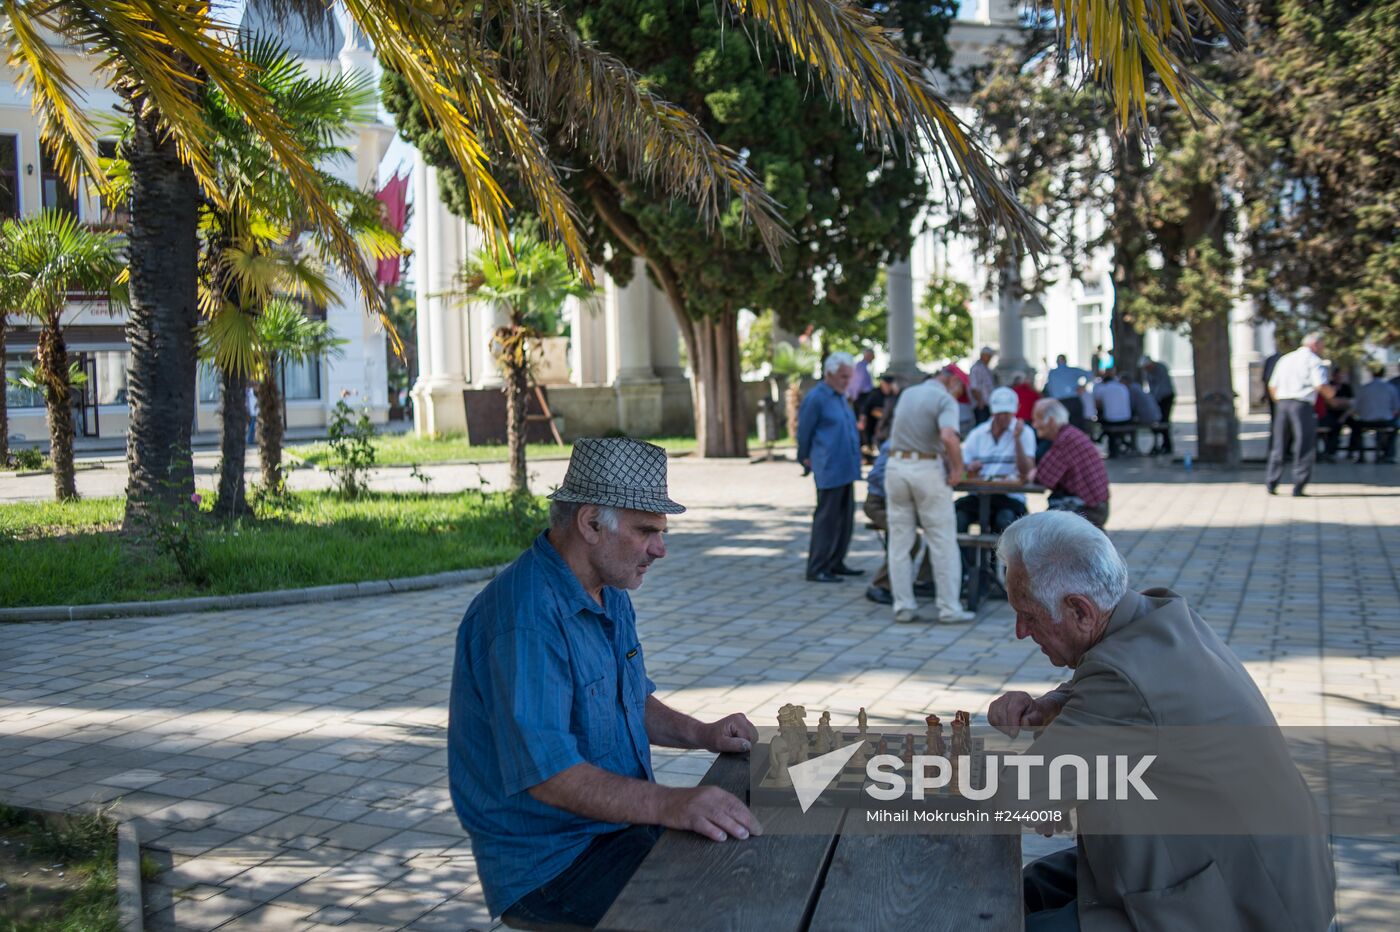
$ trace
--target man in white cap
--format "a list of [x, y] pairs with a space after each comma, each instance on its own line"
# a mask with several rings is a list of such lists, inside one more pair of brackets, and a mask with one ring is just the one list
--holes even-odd
[[[1034, 470], [1036, 439], [1035, 430], [1015, 416], [1019, 400], [1013, 388], [999, 387], [990, 394], [990, 420], [975, 427], [962, 443], [968, 478], [988, 480], [1026, 481]], [[1027, 515], [1025, 494], [991, 493], [991, 527], [980, 529], [982, 533], [1001, 533], [1014, 521]], [[978, 518], [981, 494], [969, 494], [955, 503], [958, 533], [966, 533]]]
[[995, 387], [995, 380], [989, 364], [996, 354], [992, 346], [983, 346], [980, 351], [979, 358], [969, 370], [969, 390], [975, 421], [979, 425], [989, 418], [990, 397]]
[[742, 801], [718, 787], [673, 788], [654, 782], [649, 745], [727, 752], [748, 751], [758, 732], [745, 716], [737, 713], [707, 724], [669, 707], [654, 696], [655, 685], [647, 676], [628, 590], [639, 588], [650, 565], [666, 554], [667, 515], [685, 511], [668, 497], [664, 449], [626, 438], [576, 440], [563, 485], [551, 495], [550, 527], [471, 602], [457, 634], [448, 735], [450, 792], [460, 821], [468, 831], [488, 907], [515, 928], [596, 926], [660, 834], [661, 827], [694, 831], [714, 841], [748, 838], [762, 829]]

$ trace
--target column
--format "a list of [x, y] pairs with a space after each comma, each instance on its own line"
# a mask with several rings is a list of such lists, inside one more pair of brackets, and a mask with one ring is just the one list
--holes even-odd
[[669, 300], [664, 291], [648, 282], [650, 313], [651, 362], [657, 376], [664, 380], [675, 381], [685, 379], [685, 372], [680, 360], [680, 330]]
[[415, 400], [415, 430], [420, 434], [465, 433], [465, 411], [461, 392], [466, 386], [464, 371], [463, 315], [457, 299], [445, 295], [455, 286], [454, 278], [463, 258], [464, 222], [449, 212], [439, 196], [437, 169], [428, 166], [419, 154], [415, 159], [415, 206], [419, 213], [419, 267], [416, 275], [420, 373], [412, 393]]
[[609, 278], [607, 289], [607, 308], [609, 323], [609, 356], [613, 383], [621, 383], [653, 380], [656, 376], [651, 357], [651, 338], [650, 283], [646, 277], [643, 259], [633, 258], [633, 275], [628, 285], [622, 286]]
[[1027, 363], [1024, 357], [1023, 323], [1022, 310], [1023, 302], [1020, 292], [1020, 257], [1011, 261], [1002, 278], [1003, 285], [998, 296], [1000, 344], [995, 368], [999, 383], [1009, 385], [1013, 375], [1027, 372]]
[[886, 269], [887, 283], [887, 308], [888, 314], [887, 329], [890, 358], [889, 370], [898, 376], [909, 377], [918, 373], [915, 338], [913, 286], [910, 263], [907, 256], [887, 265]]
[[608, 342], [605, 303], [606, 272], [600, 266], [593, 271], [600, 290], [589, 298], [569, 298], [566, 307], [571, 324], [570, 357], [571, 381], [576, 385], [598, 385], [607, 383]]

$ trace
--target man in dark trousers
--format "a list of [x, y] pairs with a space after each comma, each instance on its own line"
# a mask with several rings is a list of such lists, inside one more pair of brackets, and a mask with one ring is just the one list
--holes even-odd
[[859, 437], [854, 416], [844, 394], [854, 369], [854, 360], [849, 353], [837, 352], [829, 355], [823, 363], [823, 380], [805, 396], [799, 409], [798, 426], [798, 460], [813, 474], [817, 489], [817, 503], [813, 519], [806, 578], [815, 582], [841, 582], [843, 576], [859, 576], [864, 572], [847, 567], [845, 561], [853, 531], [855, 506], [854, 483], [860, 478], [861, 462]]
[[1329, 384], [1327, 366], [1321, 357], [1323, 338], [1321, 332], [1307, 334], [1300, 348], [1280, 358], [1270, 377], [1268, 391], [1276, 406], [1266, 478], [1266, 489], [1273, 495], [1282, 477], [1285, 451], [1290, 441], [1293, 445], [1293, 496], [1302, 497], [1316, 458], [1317, 416], [1314, 408], [1319, 395], [1328, 401], [1334, 397], [1335, 388]]

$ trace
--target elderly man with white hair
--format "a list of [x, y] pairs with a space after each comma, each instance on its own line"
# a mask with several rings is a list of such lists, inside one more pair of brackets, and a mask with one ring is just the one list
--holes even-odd
[[1322, 333], [1314, 332], [1306, 336], [1301, 347], [1279, 358], [1268, 380], [1267, 391], [1275, 406], [1271, 446], [1266, 469], [1266, 487], [1269, 494], [1274, 494], [1284, 474], [1284, 459], [1289, 446], [1293, 447], [1292, 480], [1294, 497], [1302, 497], [1316, 458], [1317, 417], [1315, 403], [1319, 395], [1330, 402], [1336, 394], [1336, 387], [1330, 384], [1328, 366], [1321, 357], [1324, 347]]
[[1050, 489], [1048, 505], [1053, 510], [1073, 511], [1101, 528], [1108, 518], [1110, 492], [1108, 475], [1097, 448], [1087, 434], [1070, 424], [1070, 416], [1064, 405], [1056, 399], [1042, 399], [1033, 407], [1033, 425], [1039, 438], [1050, 442], [1050, 447], [1042, 456], [1030, 479]]
[[854, 483], [861, 478], [860, 440], [853, 411], [844, 394], [854, 370], [854, 358], [846, 352], [834, 352], [823, 363], [823, 380], [804, 397], [798, 415], [798, 460], [813, 474], [817, 490], [817, 503], [813, 518], [806, 577], [810, 581], [828, 583], [843, 581], [843, 576], [860, 576], [863, 571], [848, 567], [845, 562], [854, 527], [855, 501]]
[[[1183, 598], [1166, 589], [1130, 590], [1127, 567], [1107, 537], [1082, 517], [1052, 510], [1022, 518], [1003, 532], [998, 548], [1019, 638], [1031, 637], [1054, 665], [1073, 669], [1072, 678], [1038, 699], [1018, 690], [997, 698], [988, 709], [989, 723], [1014, 737], [1022, 727], [1039, 730], [1033, 754], [1073, 737], [1075, 728], [1157, 729], [1163, 726], [1205, 726], [1253, 729], [1281, 748], [1276, 721], [1267, 702], [1237, 657]], [[1082, 834], [1074, 847], [1034, 862], [1023, 872], [1027, 930], [1094, 929], [1325, 930], [1332, 917], [1334, 878], [1325, 835], [1223, 834], [1208, 835]], [[1227, 799], [1243, 786], [1268, 794], [1295, 812], [1317, 813], [1301, 775], [1247, 760], [1242, 768], [1194, 790]], [[1202, 771], [1187, 770], [1187, 780], [1208, 781]], [[1079, 824], [1084, 825], [1090, 803], [1080, 803]]]

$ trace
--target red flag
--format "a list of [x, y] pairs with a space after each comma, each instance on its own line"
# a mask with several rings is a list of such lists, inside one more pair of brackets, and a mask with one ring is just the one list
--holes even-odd
[[[385, 224], [396, 233], [402, 234], [407, 218], [407, 194], [409, 178], [407, 174], [401, 176], [397, 173], [377, 192], [376, 198], [381, 202]], [[396, 256], [378, 260], [376, 278], [381, 286], [391, 286], [399, 283], [401, 272], [402, 256]]]

